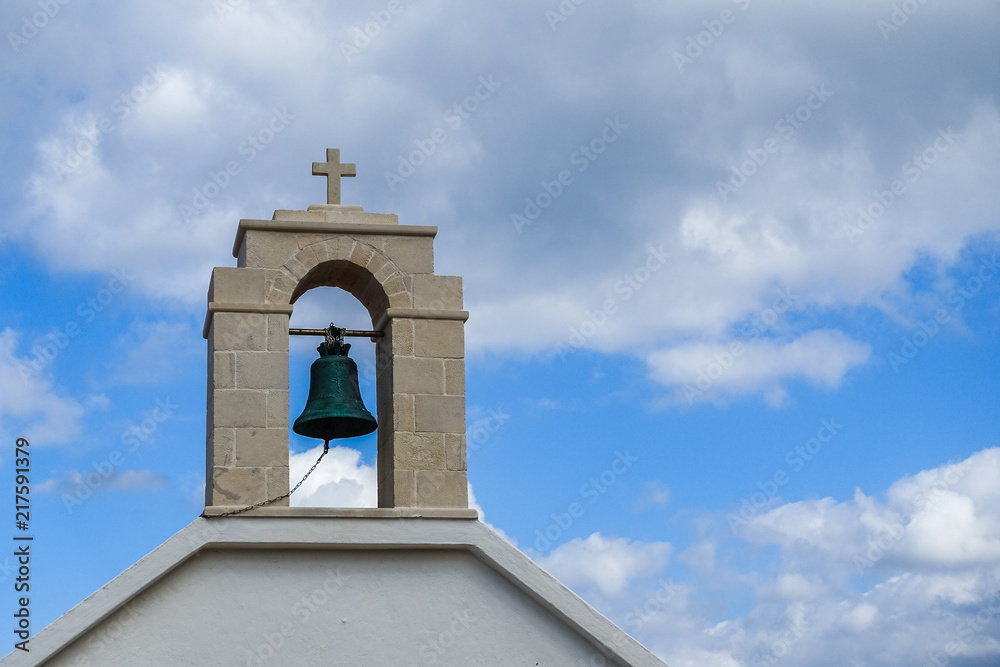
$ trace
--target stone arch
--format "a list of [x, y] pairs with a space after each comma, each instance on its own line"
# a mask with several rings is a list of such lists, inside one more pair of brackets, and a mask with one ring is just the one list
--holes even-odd
[[357, 298], [370, 314], [374, 326], [389, 308], [408, 308], [412, 306], [413, 299], [404, 274], [388, 256], [377, 248], [363, 241], [341, 237], [336, 239], [325, 239], [302, 247], [280, 267], [281, 275], [274, 283], [274, 291], [282, 295], [288, 294], [286, 303], [293, 304], [307, 291], [320, 286], [337, 287], [343, 289]]
[[383, 286], [366, 267], [362, 267], [347, 260], [328, 260], [314, 267], [301, 278], [291, 294], [290, 303], [294, 305], [297, 300], [308, 291], [318, 287], [334, 287], [342, 289], [352, 295], [367, 309], [374, 324], [389, 307], [389, 299]]

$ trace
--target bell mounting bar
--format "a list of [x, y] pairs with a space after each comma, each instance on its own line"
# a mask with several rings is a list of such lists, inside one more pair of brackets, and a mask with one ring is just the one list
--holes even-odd
[[296, 335], [326, 336], [331, 329], [337, 329], [343, 336], [350, 337], [357, 337], [380, 338], [384, 337], [384, 331], [368, 331], [345, 329], [339, 329], [335, 327], [330, 327], [325, 329], [289, 329], [289, 335]]

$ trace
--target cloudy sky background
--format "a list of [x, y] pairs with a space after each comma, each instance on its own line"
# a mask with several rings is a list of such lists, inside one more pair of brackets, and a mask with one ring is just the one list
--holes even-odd
[[[402, 224], [437, 225], [436, 272], [465, 279], [470, 483], [485, 519], [671, 665], [995, 665], [1000, 658], [1000, 448], [996, 416], [1000, 343], [1000, 111], [1000, 3], [993, 1], [661, 2], [353, 3], [182, 0], [130, 4], [15, 1], [0, 9], [4, 31], [0, 150], [0, 432], [4, 475], [13, 483], [13, 441], [22, 434], [32, 439], [35, 629], [58, 616], [199, 515], [204, 481], [204, 306], [211, 266], [229, 266], [237, 221], [323, 202], [324, 184], [309, 171], [331, 146], [358, 165], [358, 178], [345, 180], [343, 202], [398, 215]], [[374, 505], [373, 442], [362, 438], [356, 451], [338, 448], [293, 500], [300, 505]], [[298, 302], [292, 325], [370, 326], [360, 305], [319, 289]], [[303, 403], [310, 345], [297, 342], [292, 354], [293, 412]], [[313, 443], [293, 438], [293, 477], [316, 460]], [[355, 346], [361, 369], [371, 367], [371, 350]]]

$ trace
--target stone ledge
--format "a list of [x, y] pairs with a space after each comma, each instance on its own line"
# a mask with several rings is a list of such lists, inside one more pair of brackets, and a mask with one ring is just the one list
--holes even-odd
[[284, 314], [291, 315], [293, 311], [293, 306], [289, 304], [259, 304], [255, 303], [249, 304], [208, 302], [207, 311], [203, 327], [203, 339], [208, 339], [213, 316], [215, 312], [228, 312], [245, 313], [268, 314]]
[[[326, 213], [301, 212], [303, 218], [294, 220], [285, 219], [265, 220], [241, 219], [239, 225], [232, 252], [234, 257], [238, 257], [247, 230], [255, 230], [297, 233], [319, 233], [336, 235], [359, 236], [365, 235], [435, 237], [439, 228], [434, 226], [401, 225], [381, 222], [326, 222]], [[375, 214], [363, 213], [364, 216], [381, 216], [389, 214]]]
[[[341, 205], [310, 205], [307, 210], [275, 210], [271, 220], [278, 221], [353, 223], [368, 223], [398, 225], [398, 214], [366, 213], [361, 206]], [[362, 216], [364, 220], [351, 220]]]
[[[237, 515], [246, 517], [321, 518], [348, 518], [369, 519], [376, 518], [451, 519], [478, 519], [478, 513], [475, 509], [467, 508], [337, 508], [315, 507], [262, 507]], [[238, 506], [206, 506], [202, 516], [207, 517], [215, 517], [242, 508]]]
[[469, 318], [469, 312], [464, 310], [413, 309], [409, 308], [388, 308], [381, 316], [375, 325], [373, 330], [380, 331], [384, 330], [390, 319], [409, 319], [467, 321]]

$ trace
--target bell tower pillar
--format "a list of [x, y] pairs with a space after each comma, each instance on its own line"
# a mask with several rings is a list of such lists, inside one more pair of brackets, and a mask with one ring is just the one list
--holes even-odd
[[[288, 321], [297, 299], [312, 287], [339, 287], [355, 296], [370, 313], [374, 330], [385, 332], [376, 342], [378, 507], [404, 512], [440, 509], [468, 509], [465, 426], [464, 312], [461, 277], [434, 275], [433, 244], [437, 227], [400, 225], [396, 215], [363, 212], [362, 207], [340, 205], [340, 177], [355, 175], [355, 165], [339, 163], [339, 150], [329, 149], [326, 163], [313, 163], [313, 174], [328, 176], [328, 204], [309, 206], [306, 211], [276, 210], [271, 220], [240, 220], [234, 246], [235, 268], [215, 267], [210, 285], [204, 335], [208, 342], [206, 514], [219, 514], [279, 496], [289, 491]], [[287, 498], [247, 514], [290, 511]]]

